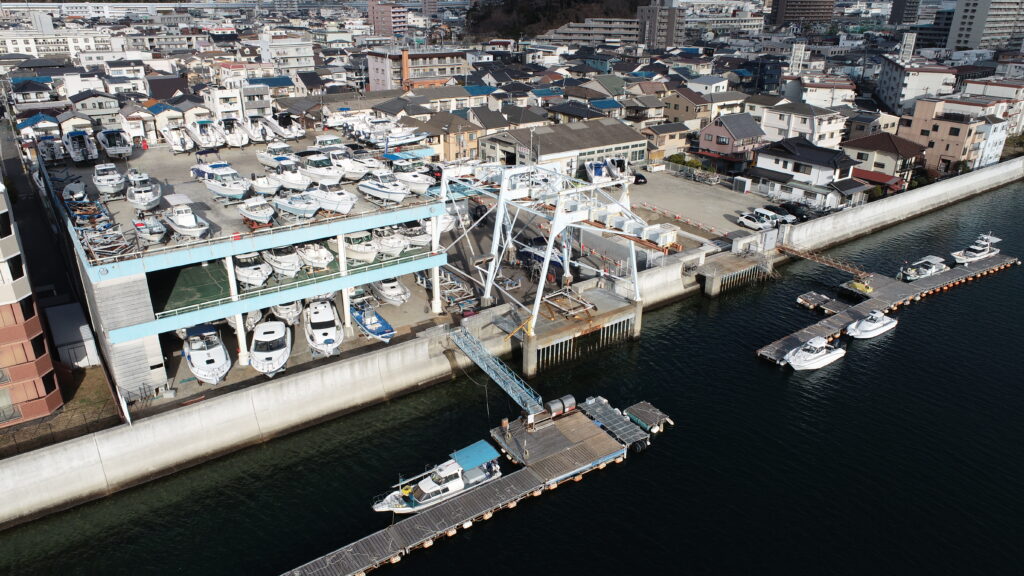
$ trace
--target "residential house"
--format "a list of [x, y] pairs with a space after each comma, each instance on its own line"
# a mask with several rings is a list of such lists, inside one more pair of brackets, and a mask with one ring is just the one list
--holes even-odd
[[665, 123], [646, 127], [640, 131], [655, 149], [649, 151], [649, 161], [660, 161], [673, 155], [685, 152], [688, 148], [687, 135], [692, 131], [683, 123]]
[[118, 113], [120, 109], [120, 104], [117, 98], [110, 94], [93, 90], [88, 90], [73, 95], [69, 98], [75, 110], [90, 117], [94, 126], [104, 129], [119, 127]]
[[665, 116], [665, 104], [657, 97], [653, 95], [622, 99], [621, 104], [625, 110], [624, 119], [638, 129], [642, 129], [646, 127], [664, 122]]
[[426, 87], [416, 88], [406, 93], [405, 97], [410, 101], [436, 112], [446, 111], [451, 112], [460, 109], [485, 105], [488, 101], [488, 96], [493, 90], [482, 91], [476, 90], [471, 91], [468, 87], [456, 85], [452, 86]]
[[927, 96], [938, 96], [951, 94], [954, 90], [956, 80], [954, 68], [937, 64], [931, 61], [918, 57], [913, 57], [908, 60], [902, 60], [896, 55], [883, 55], [881, 68], [876, 85], [875, 96], [889, 111], [898, 114], [907, 113], [915, 99]]
[[409, 116], [425, 122], [431, 115], [433, 111], [419, 104], [414, 103], [405, 97], [400, 97], [387, 100], [374, 104], [371, 109], [377, 117], [396, 119]]
[[626, 113], [625, 103], [628, 101], [626, 99], [621, 103], [615, 99], [609, 98], [594, 100], [589, 102], [590, 107], [598, 111], [607, 117], [621, 119], [625, 117]]
[[842, 142], [840, 147], [846, 154], [860, 163], [855, 169], [855, 177], [883, 187], [889, 193], [899, 192], [907, 189], [919, 162], [924, 158], [926, 147], [920, 144], [886, 132], [878, 133]]
[[551, 106], [547, 108], [548, 114], [553, 121], [558, 124], [563, 124], [590, 120], [605, 117], [601, 112], [587, 105], [573, 101], [568, 101], [561, 104]]
[[15, 107], [25, 104], [30, 104], [56, 101], [60, 99], [49, 84], [44, 83], [31, 78], [17, 78], [12, 80], [13, 86], [12, 93], [12, 97]]
[[982, 145], [972, 169], [976, 169], [993, 165], [1000, 162], [1005, 142], [1009, 134], [1009, 122], [1002, 118], [991, 115], [986, 115], [981, 118], [984, 122], [978, 129], [982, 137]]
[[669, 93], [663, 100], [666, 105], [664, 115], [669, 122], [678, 123], [686, 123], [695, 129], [699, 129], [711, 119], [711, 104], [704, 96], [685, 87], [681, 87]]
[[727, 79], [720, 76], [703, 75], [688, 79], [686, 82], [686, 87], [694, 91], [704, 95], [716, 93], [725, 92], [729, 90], [729, 84]]
[[502, 106], [501, 111], [509, 123], [510, 129], [527, 129], [552, 124], [551, 120], [547, 117], [544, 109], [521, 106]]
[[55, 117], [60, 126], [60, 130], [62, 134], [80, 130], [93, 133], [93, 123], [91, 117], [83, 113], [75, 111], [66, 111]]
[[153, 113], [147, 109], [133, 102], [128, 102], [119, 111], [121, 129], [125, 131], [135, 144], [140, 144], [143, 139], [153, 142], [158, 141], [155, 119]]
[[761, 94], [759, 95], [753, 95], [744, 100], [743, 105], [743, 112], [748, 114], [759, 123], [761, 123], [765, 110], [772, 107], [792, 102], [783, 96], [767, 94]]
[[183, 127], [185, 123], [183, 111], [174, 106], [164, 102], [156, 102], [149, 105], [147, 109], [153, 116], [155, 128], [158, 136], [158, 141], [166, 141], [164, 137], [164, 132], [167, 128], [174, 127]]
[[765, 144], [764, 133], [760, 125], [747, 113], [720, 115], [700, 130], [697, 146], [696, 154], [702, 157], [705, 166], [714, 168], [717, 172], [738, 173], [746, 169], [753, 157], [753, 152]]
[[1007, 120], [1006, 128], [1010, 136], [1019, 136], [1024, 130], [1024, 99], [1020, 99], [1009, 96], [1001, 96], [961, 93], [940, 98], [945, 101], [945, 112], [961, 113], [973, 116], [981, 116], [990, 115]]
[[981, 127], [986, 124], [984, 118], [958, 113], [950, 113], [945, 110], [946, 102], [937, 98], [922, 98], [915, 102], [913, 113], [902, 117], [897, 135], [926, 147], [924, 167], [930, 174], [939, 176], [959, 174], [965, 170], [973, 167], [979, 162], [986, 132]]
[[164, 100], [175, 97], [188, 94], [190, 91], [187, 79], [183, 77], [175, 76], [157, 76], [151, 75], [146, 78], [148, 89], [148, 93], [150, 97], [158, 100]]
[[743, 112], [743, 104], [750, 95], [736, 91], [726, 91], [706, 94], [704, 97], [709, 103], [710, 118], [715, 118], [722, 115], [733, 114], [738, 114]]
[[488, 135], [509, 129], [510, 123], [500, 111], [494, 110], [486, 106], [477, 106], [466, 110], [466, 119], [480, 126], [484, 129], [484, 135]]
[[846, 137], [850, 139], [860, 138], [881, 132], [885, 132], [891, 134], [896, 134], [899, 122], [899, 117], [882, 112], [859, 111], [847, 120], [847, 132]]
[[478, 139], [482, 138], [486, 132], [485, 128], [471, 121], [448, 112], [440, 112], [432, 115], [426, 122], [407, 116], [400, 119], [399, 124], [412, 127], [419, 131], [429, 132], [430, 136], [424, 143], [434, 148], [436, 158], [442, 162], [451, 162], [477, 159], [479, 154]]
[[269, 90], [270, 94], [273, 98], [286, 97], [296, 97], [302, 95], [292, 79], [287, 76], [278, 76], [274, 77], [270, 77], [252, 78], [248, 79], [249, 86], [256, 85], [266, 86]]
[[853, 107], [857, 96], [855, 84], [848, 78], [844, 76], [828, 75], [804, 75], [800, 76], [785, 76], [783, 92], [786, 98], [792, 102], [802, 102], [814, 106], [825, 108], [833, 108], [846, 105]]
[[858, 163], [841, 151], [815, 145], [802, 135], [777, 141], [758, 151], [755, 164], [745, 172], [751, 181], [752, 191], [762, 194], [779, 201], [793, 201], [805, 203], [818, 208], [834, 208], [846, 205], [856, 205], [867, 201], [867, 193], [872, 186], [853, 177], [853, 169]]
[[18, 123], [16, 128], [20, 137], [27, 139], [33, 139], [38, 140], [44, 137], [60, 137], [60, 127], [56, 117], [47, 114], [37, 113], [32, 116]]
[[845, 119], [843, 115], [831, 110], [803, 103], [788, 103], [775, 106], [765, 110], [761, 124], [768, 140], [775, 141], [796, 137], [804, 137], [822, 147], [836, 149], [842, 140], [845, 126]]

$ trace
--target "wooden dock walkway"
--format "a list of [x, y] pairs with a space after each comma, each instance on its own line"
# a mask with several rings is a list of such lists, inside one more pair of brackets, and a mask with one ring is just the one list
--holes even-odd
[[[873, 309], [888, 312], [934, 293], [947, 291], [951, 288], [1021, 263], [1018, 258], [1000, 254], [965, 267], [959, 265], [937, 275], [907, 283], [893, 278], [876, 274], [871, 274], [861, 279], [845, 283], [843, 287], [850, 291], [865, 295], [867, 299], [855, 305], [839, 310], [815, 324], [780, 339], [758, 350], [757, 355], [762, 358], [780, 364], [784, 364], [783, 358], [789, 351], [815, 337], [819, 336], [831, 340], [838, 338], [849, 324], [867, 316]], [[858, 290], [857, 286], [862, 282], [872, 288], [868, 294]]]

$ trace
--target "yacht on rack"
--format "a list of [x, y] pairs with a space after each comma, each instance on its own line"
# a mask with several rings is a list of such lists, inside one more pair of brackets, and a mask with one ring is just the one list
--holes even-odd
[[391, 229], [375, 229], [373, 233], [375, 242], [380, 254], [384, 258], [395, 258], [410, 247], [410, 241], [403, 235]]
[[305, 131], [300, 124], [293, 119], [292, 115], [286, 112], [282, 112], [274, 116], [261, 118], [264, 125], [276, 136], [285, 140], [297, 140], [305, 137]]
[[387, 343], [395, 336], [395, 332], [391, 325], [375, 310], [369, 299], [364, 299], [353, 303], [350, 307], [350, 311], [353, 319], [364, 333], [368, 336]]
[[249, 144], [250, 140], [248, 133], [244, 130], [240, 121], [234, 118], [224, 118], [216, 121], [215, 128], [220, 132], [227, 146], [232, 147], [241, 148]]
[[62, 142], [68, 154], [74, 163], [82, 163], [94, 161], [99, 158], [99, 153], [95, 142], [90, 134], [81, 130], [77, 130], [66, 133], [62, 136]]
[[263, 286], [273, 273], [273, 268], [255, 252], [250, 252], [234, 255], [234, 269], [236, 278], [239, 284], [246, 288], [257, 288]]
[[417, 513], [499, 478], [501, 474], [500, 465], [500, 454], [486, 441], [482, 440], [451, 454], [451, 459], [424, 473], [394, 485], [395, 490], [379, 501], [373, 504], [373, 511], [401, 514]]
[[312, 242], [300, 245], [295, 249], [298, 255], [303, 264], [317, 270], [322, 270], [327, 268], [335, 259], [334, 255], [325, 247], [321, 243]]
[[783, 360], [796, 371], [817, 369], [832, 363], [845, 355], [846, 349], [829, 344], [824, 337], [813, 337], [805, 343], [793, 349], [784, 356]]
[[288, 245], [272, 248], [261, 252], [261, 256], [272, 268], [275, 274], [286, 277], [291, 278], [295, 277], [301, 269], [302, 265], [301, 259], [298, 255], [294, 246]]
[[436, 180], [432, 177], [422, 172], [423, 167], [422, 163], [418, 164], [407, 160], [397, 160], [392, 163], [392, 168], [395, 178], [409, 189], [412, 193], [422, 194], [427, 192], [428, 188], [436, 184]]
[[142, 217], [138, 218], [132, 220], [132, 226], [135, 231], [136, 237], [141, 247], [162, 243], [167, 233], [167, 228], [156, 215], [149, 214]]
[[352, 158], [351, 152], [347, 147], [341, 146], [331, 146], [320, 149], [322, 153], [326, 154], [334, 166], [338, 167], [343, 173], [343, 179], [351, 181], [357, 181], [364, 177], [369, 170], [365, 164]]
[[195, 144], [183, 128], [179, 125], [168, 125], [160, 130], [161, 135], [170, 146], [173, 154], [188, 152], [195, 148]]
[[190, 370], [197, 380], [204, 383], [214, 385], [220, 382], [225, 377], [231, 366], [231, 360], [216, 328], [207, 324], [203, 324], [186, 329], [186, 336], [183, 346], [183, 355]]
[[333, 355], [341, 345], [343, 337], [339, 315], [333, 303], [326, 300], [318, 300], [310, 303], [306, 308], [303, 314], [303, 327], [307, 344], [311, 350], [321, 355]]
[[323, 153], [317, 150], [307, 150], [296, 154], [299, 164], [299, 172], [316, 183], [321, 184], [339, 184], [344, 175], [344, 171], [338, 167], [334, 166], [329, 157]]
[[248, 137], [251, 142], [261, 143], [273, 139], [274, 135], [268, 129], [259, 116], [249, 116], [238, 121], [241, 129]]
[[353, 194], [343, 189], [340, 184], [325, 184], [321, 183], [310, 189], [306, 193], [318, 201], [322, 209], [342, 215], [348, 214], [352, 209], [357, 201], [357, 197]]
[[215, 149], [224, 146], [226, 142], [224, 136], [215, 125], [212, 120], [196, 120], [185, 125], [185, 131], [200, 149]]
[[371, 291], [381, 302], [395, 306], [400, 306], [406, 303], [410, 297], [410, 290], [406, 287], [396, 278], [390, 278], [371, 283]]
[[[263, 320], [263, 314], [261, 310], [254, 310], [245, 314], [243, 319], [244, 329], [247, 331], [251, 331]], [[235, 314], [225, 318], [225, 320], [231, 328], [238, 331]]]
[[182, 194], [174, 194], [163, 197], [171, 207], [163, 211], [162, 216], [177, 236], [192, 238], [200, 238], [208, 232], [209, 224], [203, 219], [194, 213], [190, 207], [191, 201], [188, 197]]
[[273, 198], [273, 205], [279, 212], [288, 214], [295, 217], [302, 218], [312, 218], [320, 208], [319, 202], [307, 193], [292, 193], [285, 195], [278, 195]]
[[124, 131], [120, 129], [110, 129], [101, 131], [95, 136], [100, 148], [110, 159], [126, 159], [130, 157], [133, 149], [132, 142]]
[[264, 149], [256, 154], [257, 161], [262, 165], [268, 168], [276, 168], [282, 160], [286, 160], [295, 161], [295, 153], [291, 146], [284, 142], [275, 141], [269, 143]]
[[344, 144], [341, 138], [336, 135], [330, 134], [322, 134], [315, 137], [313, 146], [310, 147], [310, 150], [315, 150], [322, 151], [326, 148], [333, 147], [343, 147]]
[[898, 321], [893, 318], [886, 316], [881, 310], [872, 310], [867, 316], [848, 325], [846, 329], [847, 334], [856, 339], [868, 339], [882, 334], [896, 327]]
[[134, 168], [130, 168], [127, 173], [127, 183], [126, 198], [127, 202], [137, 209], [143, 211], [152, 210], [158, 206], [162, 194], [162, 190], [160, 185], [153, 182], [147, 173], [142, 172]]
[[401, 203], [409, 194], [409, 189], [395, 178], [394, 174], [386, 170], [373, 170], [360, 181], [357, 187], [364, 195], [382, 203]]
[[230, 200], [242, 200], [251, 187], [251, 182], [243, 177], [227, 162], [215, 162], [208, 164], [196, 164], [191, 167], [191, 175], [197, 180], [203, 182], [208, 190], [216, 196], [226, 198]]
[[299, 165], [288, 157], [280, 157], [275, 160], [277, 160], [277, 167], [267, 167], [267, 178], [275, 182], [282, 188], [298, 191], [303, 191], [310, 187], [313, 183], [311, 179], [300, 172]]
[[255, 326], [250, 349], [250, 366], [268, 377], [272, 377], [278, 373], [283, 371], [291, 352], [291, 331], [285, 323], [280, 321], [266, 321]]
[[990, 234], [981, 234], [974, 242], [971, 246], [963, 250], [951, 253], [957, 264], [969, 265], [971, 263], [994, 256], [1001, 251], [992, 245], [1002, 240]]
[[271, 306], [271, 311], [273, 315], [290, 326], [294, 325], [299, 319], [303, 310], [303, 304], [301, 300]]
[[274, 208], [268, 203], [266, 199], [260, 196], [245, 199], [238, 207], [238, 211], [242, 217], [258, 224], [269, 224], [273, 219], [275, 215]]
[[930, 277], [950, 269], [941, 257], [933, 256], [927, 256], [909, 265], [902, 266], [896, 278], [903, 281], [909, 282], [923, 278]]
[[101, 197], [108, 197], [117, 195], [124, 191], [126, 186], [126, 180], [123, 174], [120, 173], [115, 165], [111, 163], [95, 165], [92, 177], [92, 183]]
[[[373, 239], [372, 234], [368, 231], [359, 231], [345, 234], [344, 239], [346, 255], [347, 260], [362, 262], [372, 262], [376, 259], [379, 250]], [[333, 237], [328, 240], [328, 247], [338, 254], [337, 237]]]
[[282, 187], [279, 181], [270, 179], [268, 175], [263, 175], [251, 179], [252, 188], [254, 193], [261, 195], [275, 195]]

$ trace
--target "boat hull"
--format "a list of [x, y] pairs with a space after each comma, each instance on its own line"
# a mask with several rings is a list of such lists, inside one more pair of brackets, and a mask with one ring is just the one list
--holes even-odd
[[790, 366], [796, 371], [815, 370], [826, 366], [836, 361], [845, 356], [846, 351], [842, 348], [835, 348], [826, 353], [811, 360], [794, 359], [789, 361]]
[[895, 319], [889, 318], [886, 321], [876, 325], [867, 325], [860, 321], [852, 323], [847, 327], [847, 334], [853, 338], [858, 339], [868, 339], [876, 337], [889, 331], [895, 328], [898, 322]]

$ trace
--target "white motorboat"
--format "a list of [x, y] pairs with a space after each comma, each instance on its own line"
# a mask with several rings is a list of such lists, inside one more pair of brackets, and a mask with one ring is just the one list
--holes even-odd
[[180, 194], [174, 194], [163, 197], [171, 206], [162, 213], [163, 218], [174, 232], [176, 236], [192, 238], [200, 238], [208, 232], [209, 224], [193, 212], [190, 206], [191, 201], [187, 196]]
[[451, 454], [451, 459], [424, 473], [394, 485], [395, 490], [379, 501], [373, 504], [373, 511], [401, 514], [417, 513], [499, 478], [501, 474], [500, 465], [500, 454], [486, 441], [482, 440]]
[[363, 194], [379, 203], [390, 204], [400, 204], [409, 194], [409, 189], [395, 178], [394, 174], [386, 170], [373, 170], [360, 181], [357, 187]]
[[271, 223], [275, 215], [274, 208], [269, 204], [265, 198], [258, 196], [246, 199], [238, 207], [238, 211], [243, 218], [259, 224], [266, 224]]
[[234, 269], [237, 282], [245, 288], [256, 288], [264, 285], [273, 272], [273, 268], [255, 252], [249, 252], [234, 256]]
[[589, 181], [594, 184], [610, 183], [613, 179], [609, 173], [606, 163], [602, 160], [598, 160], [596, 161], [588, 161], [584, 164], [586, 173]]
[[867, 316], [849, 324], [846, 329], [847, 334], [856, 339], [868, 339], [882, 334], [896, 327], [898, 320], [887, 316], [882, 311], [876, 310], [872, 310]]
[[305, 131], [299, 123], [295, 121], [290, 114], [284, 112], [272, 117], [265, 117], [261, 119], [265, 126], [276, 136], [285, 140], [297, 140], [305, 137]]
[[292, 278], [296, 276], [302, 267], [302, 262], [294, 246], [288, 245], [261, 251], [262, 258], [272, 267], [274, 273], [281, 276]]
[[350, 149], [350, 157], [354, 160], [359, 162], [365, 166], [368, 171], [379, 170], [385, 169], [384, 163], [380, 160], [376, 158], [367, 150], [362, 148], [356, 149]]
[[117, 195], [124, 191], [126, 186], [126, 180], [123, 174], [120, 173], [115, 165], [110, 163], [95, 165], [92, 177], [92, 183], [101, 197], [108, 197]]
[[309, 243], [300, 245], [295, 249], [299, 257], [304, 264], [314, 269], [321, 270], [326, 269], [335, 259], [334, 255], [325, 247], [321, 244], [317, 243]]
[[845, 355], [846, 349], [829, 344], [825, 338], [815, 337], [795, 348], [786, 354], [783, 359], [795, 370], [811, 370], [820, 368], [832, 363]]
[[216, 196], [222, 197], [231, 200], [242, 200], [251, 187], [251, 181], [242, 177], [228, 162], [215, 162], [208, 164], [197, 164], [192, 166], [190, 170], [193, 177], [204, 184], [208, 190]]
[[138, 243], [141, 247], [162, 243], [167, 233], [167, 228], [158, 217], [150, 214], [143, 217], [132, 220], [132, 226], [135, 232]]
[[275, 195], [281, 188], [281, 184], [277, 181], [271, 179], [265, 175], [250, 179], [252, 187], [254, 193], [262, 195]]
[[259, 116], [249, 116], [239, 121], [239, 125], [242, 130], [248, 137], [251, 142], [256, 142], [261, 143], [273, 139], [274, 135], [268, 129]]
[[290, 159], [285, 157], [279, 157], [277, 167], [267, 167], [267, 178], [275, 182], [282, 188], [299, 191], [304, 191], [313, 184], [312, 180], [301, 172], [297, 163]]
[[316, 301], [320, 300], [324, 300], [333, 302], [337, 295], [337, 291], [332, 291], [305, 299], [306, 306]]
[[383, 279], [383, 280], [371, 283], [371, 291], [381, 302], [395, 306], [400, 306], [407, 302], [411, 295], [410, 290], [405, 286], [396, 278]]
[[126, 199], [128, 203], [139, 210], [146, 211], [156, 208], [162, 195], [162, 190], [160, 185], [152, 181], [147, 173], [142, 172], [134, 168], [130, 168], [127, 173], [127, 180]]
[[190, 370], [197, 380], [204, 383], [214, 385], [219, 383], [225, 377], [231, 366], [231, 360], [216, 328], [207, 324], [203, 324], [186, 329], [186, 336], [183, 346], [183, 355]]
[[351, 157], [351, 151], [345, 147], [327, 147], [320, 150], [329, 157], [333, 165], [343, 171], [343, 179], [351, 181], [357, 181], [364, 177], [370, 169], [367, 165], [362, 162], [356, 160]]
[[[244, 329], [247, 331], [251, 331], [263, 320], [263, 314], [261, 310], [255, 310], [245, 314], [243, 319]], [[237, 332], [236, 317], [233, 315], [226, 318], [225, 320], [229, 326]]]
[[325, 184], [321, 183], [311, 189], [306, 193], [318, 201], [322, 209], [342, 215], [348, 214], [352, 210], [358, 198], [353, 194], [343, 189], [340, 184]]
[[304, 193], [291, 193], [286, 195], [281, 195], [273, 197], [273, 205], [279, 212], [286, 213], [301, 218], [312, 218], [320, 208], [319, 202], [308, 194]]
[[276, 168], [283, 159], [295, 162], [294, 150], [287, 143], [275, 141], [268, 144], [265, 149], [256, 154], [257, 161], [262, 165], [268, 168]]
[[241, 148], [249, 144], [250, 140], [248, 133], [243, 129], [242, 124], [239, 120], [232, 118], [224, 118], [216, 121], [215, 125], [215, 129], [219, 130], [228, 146], [231, 147]]
[[294, 325], [299, 319], [303, 310], [303, 304], [301, 300], [291, 302], [272, 306], [271, 311], [273, 315], [290, 326]]
[[195, 143], [189, 136], [181, 126], [173, 125], [169, 125], [160, 130], [161, 135], [170, 146], [173, 154], [182, 153], [192, 151], [195, 147]]
[[974, 242], [971, 246], [963, 250], [951, 253], [957, 263], [966, 265], [987, 258], [992, 257], [1001, 251], [992, 245], [1002, 240], [990, 234], [981, 234]]
[[400, 256], [402, 252], [408, 249], [410, 245], [409, 240], [403, 235], [395, 233], [395, 231], [388, 229], [376, 229], [374, 232], [374, 241], [382, 258], [394, 258]]
[[605, 165], [608, 175], [614, 180], [622, 179], [628, 177], [630, 174], [628, 161], [622, 157], [606, 158]]
[[215, 149], [224, 146], [226, 143], [224, 136], [216, 126], [212, 120], [196, 120], [185, 125], [185, 131], [200, 149]]
[[322, 150], [329, 147], [338, 147], [345, 146], [341, 138], [332, 134], [322, 134], [315, 137], [313, 146], [310, 147], [311, 150]]
[[268, 377], [272, 377], [283, 371], [291, 352], [291, 331], [285, 323], [280, 321], [269, 321], [258, 324], [253, 330], [253, 335], [250, 350], [250, 366]]
[[334, 166], [328, 156], [319, 151], [313, 150], [296, 153], [299, 164], [299, 172], [316, 183], [321, 184], [339, 184], [344, 175], [344, 171], [338, 167]]
[[407, 160], [397, 160], [392, 163], [393, 171], [395, 178], [409, 189], [412, 193], [422, 194], [426, 192], [430, 187], [436, 185], [436, 180], [432, 177], [417, 170], [417, 165]]
[[59, 162], [64, 161], [67, 155], [63, 142], [52, 136], [42, 136], [36, 141], [36, 146], [40, 157], [43, 161], [48, 163], [53, 162]]
[[101, 150], [111, 159], [126, 159], [131, 156], [133, 148], [131, 140], [123, 130], [119, 129], [101, 130], [95, 137]]
[[85, 183], [77, 180], [66, 185], [62, 191], [62, 199], [66, 202], [82, 202], [88, 200], [88, 196]]
[[74, 163], [81, 163], [94, 161], [99, 158], [99, 152], [95, 142], [90, 134], [81, 130], [76, 130], [64, 134], [61, 139], [65, 149]]
[[[455, 227], [456, 221], [456, 217], [446, 212], [438, 216], [440, 233], [450, 232]], [[418, 220], [427, 234], [431, 234], [433, 230], [433, 219], [431, 218]]]
[[303, 327], [307, 343], [311, 351], [320, 355], [333, 355], [341, 345], [343, 337], [339, 315], [333, 303], [326, 300], [317, 300], [309, 304], [303, 313]]
[[432, 236], [426, 232], [423, 226], [415, 223], [406, 223], [399, 226], [397, 232], [402, 235], [407, 239], [411, 246], [417, 246], [419, 247], [432, 245]]
[[[346, 257], [347, 260], [362, 262], [373, 262], [377, 257], [379, 250], [369, 231], [360, 231], [345, 234], [344, 238]], [[338, 249], [336, 237], [328, 239], [328, 247], [337, 253]]]
[[897, 279], [909, 282], [923, 278], [930, 277], [950, 269], [941, 257], [933, 256], [926, 256], [920, 260], [906, 266], [902, 267], [897, 275]]

